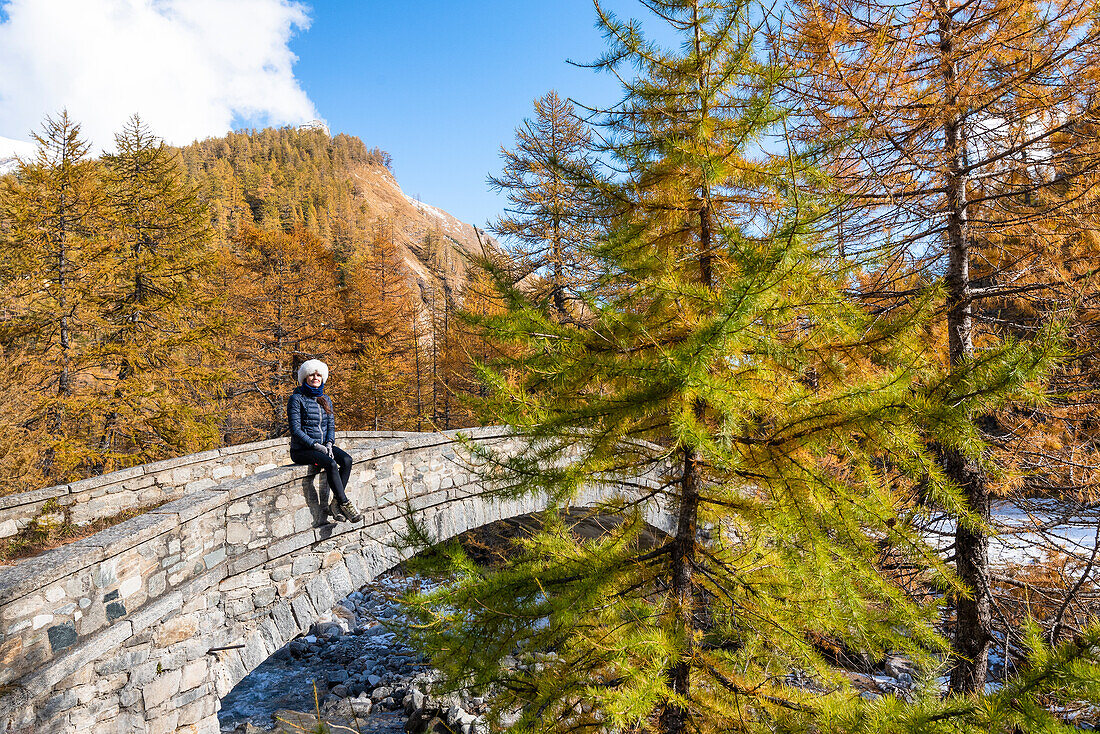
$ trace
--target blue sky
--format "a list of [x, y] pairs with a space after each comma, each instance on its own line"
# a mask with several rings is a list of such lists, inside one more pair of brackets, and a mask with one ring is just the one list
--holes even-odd
[[440, 0], [411, 4], [388, 2], [344, 2], [321, 0], [313, 4], [311, 28], [292, 39], [290, 47], [297, 56], [296, 76], [332, 130], [353, 134], [393, 155], [395, 174], [406, 193], [441, 207], [467, 221], [480, 224], [499, 213], [504, 202], [486, 189], [486, 174], [499, 171], [499, 146], [512, 144], [514, 130], [531, 111], [532, 101], [551, 89], [587, 102], [612, 98], [617, 88], [609, 77], [569, 65], [565, 59], [588, 63], [599, 55], [603, 47], [590, 0], [452, 2]]
[[[38, 129], [46, 116], [67, 108], [96, 152], [113, 148], [113, 135], [135, 111], [166, 142], [180, 145], [227, 132], [230, 128], [293, 125], [321, 117], [333, 133], [346, 132], [391, 153], [397, 178], [405, 192], [479, 226], [500, 213], [504, 199], [488, 191], [485, 177], [500, 170], [500, 145], [512, 146], [514, 130], [531, 111], [532, 100], [552, 89], [590, 104], [615, 100], [618, 90], [614, 79], [566, 63], [593, 61], [605, 49], [590, 0], [493, 0], [397, 2], [390, 0], [67, 0], [0, 0], [0, 157], [27, 152], [32, 130]], [[633, 0], [604, 0], [606, 7], [628, 16], [645, 10]]]

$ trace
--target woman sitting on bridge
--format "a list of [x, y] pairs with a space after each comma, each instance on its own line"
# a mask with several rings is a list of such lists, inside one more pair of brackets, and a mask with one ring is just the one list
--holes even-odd
[[335, 520], [346, 519], [351, 522], [358, 522], [362, 517], [345, 492], [351, 473], [352, 457], [335, 445], [335, 422], [332, 400], [323, 392], [329, 371], [325, 363], [314, 358], [305, 362], [298, 368], [297, 375], [299, 386], [290, 396], [286, 407], [290, 434], [290, 457], [295, 464], [311, 464], [325, 469], [331, 494], [329, 509]]

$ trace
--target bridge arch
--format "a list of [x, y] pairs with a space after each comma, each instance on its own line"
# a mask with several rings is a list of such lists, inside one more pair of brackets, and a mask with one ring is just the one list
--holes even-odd
[[[502, 501], [487, 496], [454, 432], [385, 437], [346, 433], [341, 441], [355, 458], [351, 495], [365, 515], [361, 523], [328, 524], [323, 510], [327, 492], [322, 475], [287, 463], [285, 444], [264, 443], [281, 465], [207, 486], [100, 533], [0, 571], [0, 732], [217, 732], [219, 699], [274, 651], [306, 629], [335, 603], [406, 558], [395, 542], [405, 528], [403, 511], [410, 506], [440, 541], [495, 521], [541, 511], [545, 506], [537, 499]], [[510, 439], [499, 427], [462, 431], [474, 440], [508, 451]], [[625, 490], [613, 485], [587, 487], [578, 504], [592, 504]], [[672, 531], [670, 517], [658, 506], [646, 505], [647, 522], [661, 530]], [[635, 491], [658, 478], [642, 476]]]

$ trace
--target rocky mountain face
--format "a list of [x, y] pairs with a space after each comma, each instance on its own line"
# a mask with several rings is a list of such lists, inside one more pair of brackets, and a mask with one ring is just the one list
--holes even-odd
[[462, 221], [442, 209], [417, 200], [405, 194], [389, 169], [380, 165], [360, 164], [352, 167], [350, 171], [356, 194], [363, 205], [378, 220], [392, 224], [397, 249], [420, 288], [422, 297], [426, 297], [427, 289], [441, 278], [446, 288], [458, 293], [466, 280], [469, 256], [479, 256], [486, 251], [501, 251], [500, 243], [479, 227]]

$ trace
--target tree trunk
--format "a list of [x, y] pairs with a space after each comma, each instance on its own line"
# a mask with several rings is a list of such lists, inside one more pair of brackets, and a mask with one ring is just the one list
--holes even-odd
[[[67, 238], [69, 232], [67, 184], [62, 180], [58, 206], [58, 228], [55, 234], [56, 242], [57, 270], [58, 332], [60, 350], [57, 389], [57, 397], [63, 399], [72, 396], [72, 381], [70, 369], [71, 330], [68, 296], [69, 281], [68, 274], [69, 266], [67, 249], [69, 244]], [[64, 429], [64, 410], [59, 399], [50, 407], [47, 422], [47, 430], [56, 438], [60, 437]], [[40, 460], [40, 466], [45, 477], [50, 479], [53, 475], [56, 456], [54, 447], [50, 446], [44, 450]]]
[[[682, 632], [683, 644], [679, 659], [667, 672], [670, 687], [678, 695], [686, 699], [691, 693], [691, 659], [694, 654], [696, 630], [694, 575], [699, 503], [699, 467], [693, 447], [683, 447], [683, 467], [680, 484], [681, 493], [676, 532], [671, 553], [671, 584], [678, 626]], [[705, 286], [712, 287], [712, 268], [710, 247], [712, 226], [708, 207], [704, 204], [699, 213], [700, 249], [699, 253], [700, 277]], [[679, 734], [687, 730], [690, 713], [683, 705], [669, 701], [660, 714], [659, 727], [662, 734]], [[703, 421], [707, 408], [702, 400], [696, 400], [693, 407], [696, 420]]]
[[[562, 232], [561, 213], [566, 206], [561, 199], [561, 177], [558, 169], [555, 165], [551, 170], [553, 179], [551, 209], [551, 240], [552, 282], [552, 301], [559, 319], [564, 321], [566, 317], [564, 295], [564, 247], [562, 241]], [[557, 123], [558, 119], [555, 114], [551, 119], [551, 149], [555, 153], [563, 148], [564, 143], [559, 138]]]
[[[984, 691], [988, 669], [988, 657], [992, 640], [992, 610], [989, 589], [989, 539], [984, 529], [990, 519], [991, 501], [987, 478], [976, 462], [949, 448], [943, 456], [945, 474], [964, 492], [969, 508], [981, 521], [978, 527], [958, 521], [955, 538], [956, 571], [972, 595], [955, 599], [954, 662], [950, 678], [950, 691], [962, 693]], [[946, 158], [945, 183], [946, 193], [948, 268], [946, 275], [948, 347], [952, 370], [964, 363], [973, 353], [972, 301], [969, 280], [969, 245], [965, 164], [965, 133], [958, 109], [958, 95], [953, 43], [954, 29], [949, 0], [940, 0], [938, 20], [941, 60], [948, 104], [943, 126]]]
[[414, 365], [416, 384], [415, 398], [416, 408], [416, 429], [418, 432], [422, 430], [422, 417], [423, 412], [422, 399], [422, 377], [420, 353], [420, 335], [418, 325], [418, 321], [419, 315], [414, 311], [412, 316], [413, 322], [413, 336], [412, 341], [414, 353]]
[[700, 231], [700, 250], [699, 259], [701, 280], [708, 288], [713, 286], [713, 256], [711, 248], [711, 225], [709, 208], [705, 203], [700, 211], [701, 226]]
[[[694, 653], [695, 639], [694, 580], [694, 566], [696, 551], [697, 524], [699, 503], [698, 470], [694, 449], [683, 448], [683, 469], [680, 481], [681, 494], [676, 533], [671, 551], [671, 586], [675, 614], [682, 634], [683, 645], [679, 659], [666, 673], [672, 690], [678, 695], [685, 698], [689, 696], [691, 690], [690, 661]], [[687, 730], [689, 711], [678, 702], [668, 702], [660, 714], [659, 727], [662, 734], [679, 734]]]
[[60, 206], [63, 214], [59, 217], [61, 228], [57, 236], [57, 276], [59, 319], [60, 369], [58, 384], [58, 395], [64, 397], [72, 395], [71, 376], [70, 372], [71, 330], [68, 296], [68, 291], [70, 287], [68, 253], [67, 231], [66, 200], [63, 192]]

